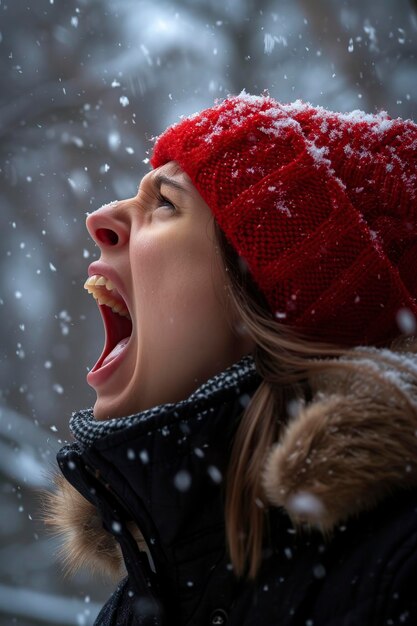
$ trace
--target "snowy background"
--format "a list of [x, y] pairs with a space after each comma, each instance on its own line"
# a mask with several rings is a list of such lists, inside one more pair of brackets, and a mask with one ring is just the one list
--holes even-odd
[[285, 102], [300, 98], [335, 109], [386, 109], [393, 116], [416, 117], [417, 83], [417, 2], [409, 0], [339, 0], [186, 0], [174, 2], [137, 0], [0, 0], [0, 159], [1, 279], [0, 302], [1, 327], [0, 470], [0, 625], [92, 624], [99, 605], [109, 596], [112, 587], [81, 573], [73, 580], [65, 579], [54, 557], [56, 542], [47, 536], [39, 520], [39, 489], [47, 486], [57, 447], [69, 437], [67, 425], [71, 410], [92, 405], [94, 395], [84, 380], [88, 367], [95, 362], [103, 342], [102, 324], [93, 299], [82, 289], [89, 263], [98, 255], [84, 228], [85, 213], [113, 199], [131, 197], [146, 170], [151, 138], [180, 116], [211, 105], [215, 98], [245, 90], [257, 94], [268, 88], [271, 95]]

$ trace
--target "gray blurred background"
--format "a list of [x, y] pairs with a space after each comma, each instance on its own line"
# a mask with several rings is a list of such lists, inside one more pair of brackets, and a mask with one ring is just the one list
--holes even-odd
[[98, 255], [84, 228], [85, 214], [107, 202], [133, 195], [140, 179], [148, 170], [150, 139], [180, 116], [211, 105], [215, 98], [245, 90], [258, 94], [265, 89], [284, 103], [299, 98], [342, 111], [360, 108], [370, 112], [385, 108], [393, 116], [416, 118], [417, 80], [417, 3], [410, 0], [349, 1], [323, 0], [180, 0], [176, 1], [91, 0], [0, 0], [0, 222], [1, 226], [0, 351], [1, 396], [0, 401], [0, 625], [92, 624], [98, 609], [113, 587], [82, 572], [74, 579], [65, 579], [55, 556], [57, 541], [48, 537], [39, 519], [39, 488], [47, 487], [57, 448], [70, 437], [67, 424], [72, 410], [92, 405], [95, 397], [84, 378], [101, 350], [103, 339], [101, 319], [92, 298], [82, 289], [89, 263]]

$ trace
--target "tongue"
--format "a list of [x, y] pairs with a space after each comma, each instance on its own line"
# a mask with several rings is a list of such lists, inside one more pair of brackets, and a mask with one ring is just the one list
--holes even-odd
[[118, 356], [125, 348], [130, 338], [131, 337], [124, 337], [123, 339], [119, 341], [109, 354], [106, 357], [103, 361], [101, 365], [102, 367], [107, 364]]

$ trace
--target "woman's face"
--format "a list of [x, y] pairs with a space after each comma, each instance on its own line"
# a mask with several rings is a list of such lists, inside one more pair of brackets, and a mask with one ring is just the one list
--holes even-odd
[[186, 397], [203, 382], [251, 351], [253, 346], [248, 337], [237, 331], [238, 321], [227, 304], [226, 276], [216, 242], [211, 211], [192, 184], [188, 176], [172, 162], [146, 174], [135, 197], [106, 205], [87, 217], [87, 229], [101, 250], [100, 260], [90, 265], [88, 287], [98, 301], [105, 325], [106, 341], [102, 355], [87, 377], [89, 384], [96, 390], [95, 417], [100, 420], [128, 415], [162, 403], [175, 402]]

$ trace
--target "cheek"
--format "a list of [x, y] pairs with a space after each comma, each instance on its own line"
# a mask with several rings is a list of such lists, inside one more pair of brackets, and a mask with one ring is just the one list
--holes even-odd
[[192, 246], [188, 237], [186, 240], [167, 238], [163, 241], [145, 241], [135, 253], [135, 302], [140, 324], [144, 324], [148, 330], [153, 329], [160, 332], [167, 330], [183, 336], [203, 327], [207, 330], [225, 323], [222, 299], [224, 295], [224, 277], [212, 243], [207, 237], [202, 241], [194, 238]]

